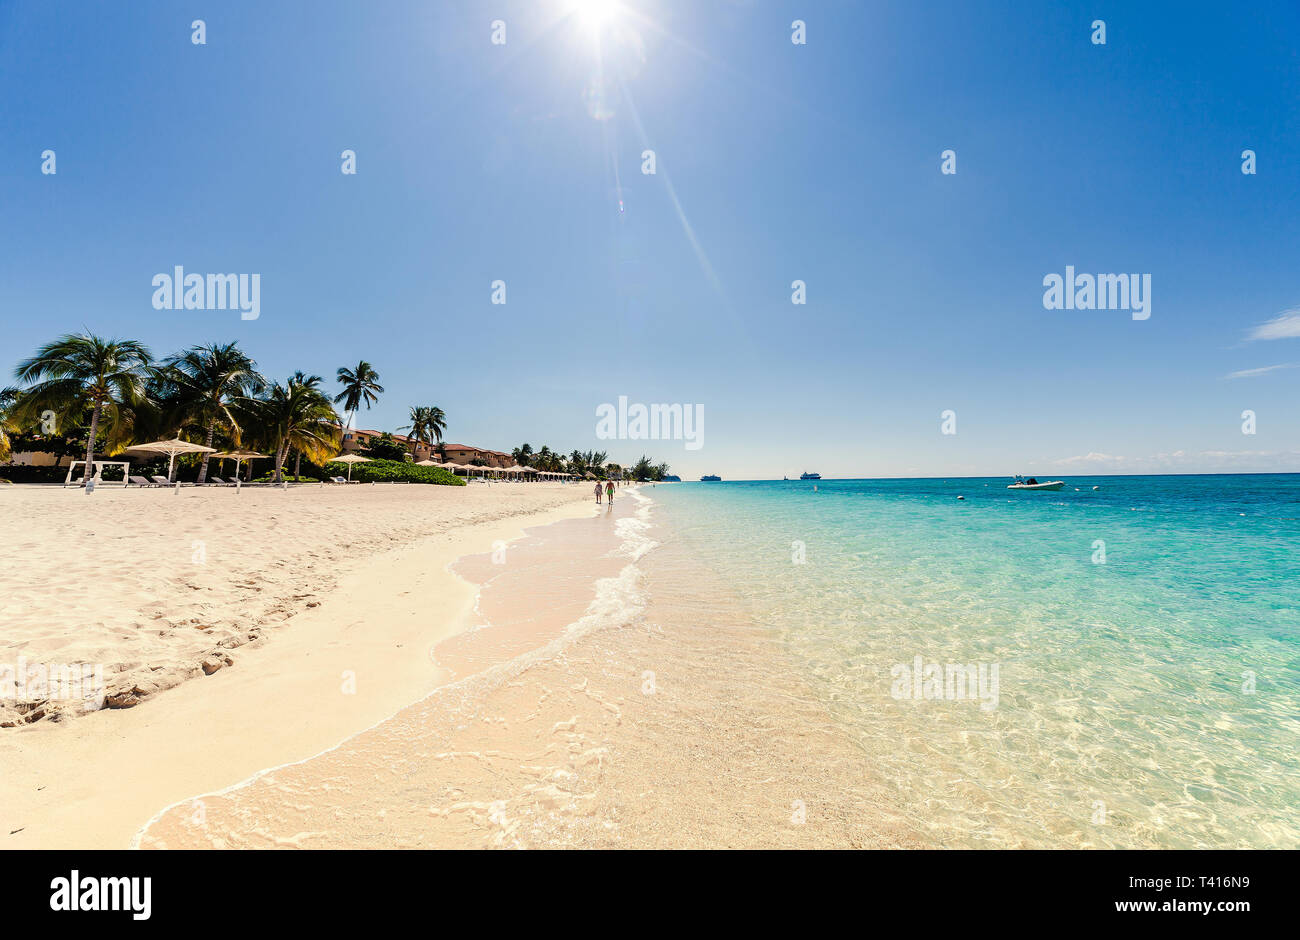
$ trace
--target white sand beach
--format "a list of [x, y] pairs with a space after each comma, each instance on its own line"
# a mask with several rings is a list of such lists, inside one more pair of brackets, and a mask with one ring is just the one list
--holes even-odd
[[[452, 487], [397, 485], [271, 489], [99, 490], [92, 495], [46, 487], [7, 487], [0, 495], [8, 535], [0, 547], [0, 662], [103, 663], [109, 700], [139, 704], [84, 713], [78, 703], [52, 703], [40, 720], [0, 729], [0, 841], [5, 847], [124, 847], [144, 819], [178, 798], [236, 782], [261, 768], [314, 754], [375, 723], [422, 696], [447, 677], [430, 656], [433, 645], [464, 627], [473, 607], [474, 589], [446, 569], [455, 558], [520, 536], [524, 527], [591, 512], [584, 486], [507, 485]], [[11, 724], [23, 718], [9, 701], [3, 713]]]
[[[7, 848], [548, 847], [900, 846], [922, 844], [894, 809], [861, 752], [837, 730], [768, 634], [743, 621], [726, 589], [678, 555], [645, 569], [641, 554], [652, 545], [631, 494], [621, 494], [615, 511], [594, 512], [586, 486], [504, 484], [487, 487], [364, 486], [281, 490], [79, 493], [30, 487], [6, 491], [8, 511], [29, 534], [6, 545], [4, 657], [108, 662], [112, 694], [135, 693], [138, 704], [81, 714], [55, 707], [40, 719], [0, 730], [0, 844]], [[685, 579], [699, 590], [662, 604], [644, 588], [653, 579]], [[207, 543], [205, 566], [190, 559], [194, 540]], [[95, 547], [57, 561], [78, 538]], [[209, 676], [201, 666], [215, 656], [225, 663]]]

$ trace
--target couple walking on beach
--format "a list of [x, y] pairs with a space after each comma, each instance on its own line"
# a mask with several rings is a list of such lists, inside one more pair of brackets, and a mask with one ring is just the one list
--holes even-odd
[[594, 491], [597, 505], [601, 504], [602, 500], [602, 492], [607, 494], [609, 504], [612, 506], [614, 495], [615, 485], [613, 481], [608, 481], [604, 484], [597, 480]]

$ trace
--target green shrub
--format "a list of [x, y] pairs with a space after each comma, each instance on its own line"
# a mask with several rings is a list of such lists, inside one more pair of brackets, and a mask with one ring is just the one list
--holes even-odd
[[[20, 465], [0, 465], [0, 479], [4, 479], [14, 483], [63, 483], [67, 475], [67, 467], [39, 467]], [[82, 469], [78, 468], [75, 479], [80, 479]]]
[[406, 452], [404, 447], [395, 440], [389, 432], [384, 432], [379, 438], [374, 440], [369, 448], [363, 449], [362, 455], [378, 460], [394, 462], [403, 462], [406, 458]]
[[[465, 480], [440, 467], [419, 466], [411, 463], [386, 460], [373, 460], [367, 463], [352, 464], [351, 478], [355, 482], [403, 482], [427, 484], [460, 486], [467, 485]], [[325, 470], [328, 475], [348, 477], [348, 465], [335, 462], [326, 463]]]

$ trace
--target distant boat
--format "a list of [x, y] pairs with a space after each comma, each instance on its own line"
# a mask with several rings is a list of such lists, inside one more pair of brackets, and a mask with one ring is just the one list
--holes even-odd
[[716, 475], [705, 475], [700, 478], [700, 482], [721, 482], [721, 477]]
[[1026, 479], [1017, 476], [1015, 483], [1008, 485], [1008, 489], [1020, 490], [1049, 491], [1058, 491], [1062, 489], [1064, 485], [1064, 481], [1053, 481], [1040, 483], [1033, 477]]
[[818, 473], [813, 473], [803, 472], [800, 477], [801, 480], [820, 480], [822, 476]]

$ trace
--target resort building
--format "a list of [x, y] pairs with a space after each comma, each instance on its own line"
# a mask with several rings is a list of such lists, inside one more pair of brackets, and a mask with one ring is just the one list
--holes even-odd
[[[510, 454], [469, 445], [447, 443], [441, 447], [430, 447], [422, 442], [416, 442], [414, 456], [415, 461], [433, 459], [444, 463], [441, 454], [445, 452], [445, 460], [462, 465], [472, 464], [477, 460], [483, 461], [483, 466], [501, 468], [510, 466], [515, 462]], [[343, 453], [354, 453], [371, 446], [384, 432], [367, 429], [348, 429], [343, 434], [342, 447]], [[391, 438], [411, 454], [411, 441], [408, 436], [392, 432]]]
[[460, 464], [471, 464], [476, 460], [482, 460], [485, 466], [500, 468], [508, 467], [514, 464], [514, 459], [510, 454], [469, 445], [457, 444], [445, 444], [445, 451], [447, 460]]

